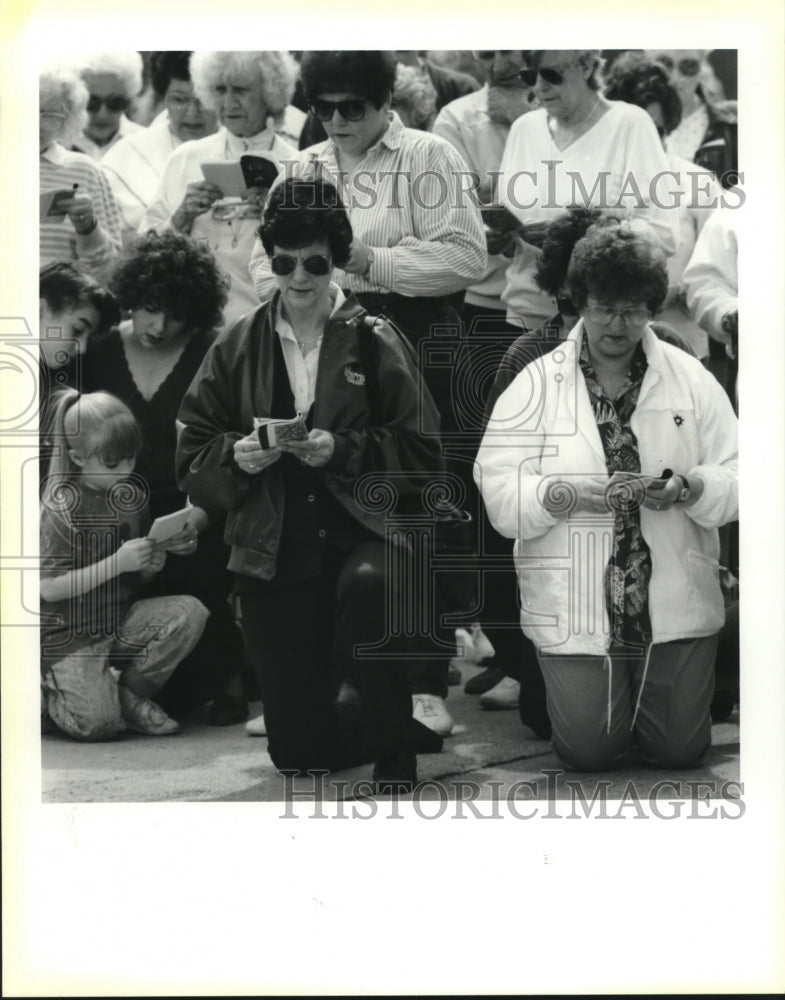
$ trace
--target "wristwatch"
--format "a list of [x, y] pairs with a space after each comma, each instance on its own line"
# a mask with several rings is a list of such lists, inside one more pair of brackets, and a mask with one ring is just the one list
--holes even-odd
[[681, 480], [682, 488], [676, 500], [677, 503], [683, 503], [689, 500], [691, 495], [691, 488], [689, 482], [685, 476], [677, 473], [677, 478]]
[[361, 276], [367, 278], [369, 274], [371, 268], [374, 262], [374, 252], [372, 248], [368, 247], [367, 250], [367, 262], [366, 267]]

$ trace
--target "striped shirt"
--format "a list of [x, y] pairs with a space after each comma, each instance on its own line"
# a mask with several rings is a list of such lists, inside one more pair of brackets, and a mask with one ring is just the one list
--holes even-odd
[[39, 236], [40, 267], [55, 261], [65, 261], [73, 264], [76, 268], [100, 281], [106, 278], [121, 246], [121, 216], [107, 179], [97, 164], [85, 154], [67, 150], [55, 142], [50, 144], [39, 158], [39, 187], [41, 193], [56, 190], [69, 189], [78, 183], [78, 193], [90, 194], [94, 213], [99, 225], [93, 233], [83, 236], [77, 234], [68, 216], [40, 221]]
[[[482, 220], [471, 189], [469, 168], [449, 142], [432, 134], [406, 128], [393, 111], [390, 127], [350, 174], [340, 172], [334, 142], [329, 139], [301, 152], [295, 160], [286, 163], [278, 181], [291, 177], [310, 179], [320, 175], [335, 184], [346, 206], [355, 236], [374, 250], [374, 260], [367, 278], [335, 269], [334, 280], [344, 289], [354, 292], [391, 292], [410, 297], [446, 295], [463, 289], [483, 276], [487, 258]], [[250, 263], [250, 271], [261, 302], [269, 299], [277, 286], [261, 242], [257, 237]]]

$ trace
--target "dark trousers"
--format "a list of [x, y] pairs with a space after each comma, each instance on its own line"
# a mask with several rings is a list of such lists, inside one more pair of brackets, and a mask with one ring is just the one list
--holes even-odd
[[[405, 749], [412, 708], [401, 645], [384, 643], [377, 655], [369, 659], [359, 657], [357, 647], [384, 642], [389, 594], [385, 543], [369, 539], [347, 553], [328, 548], [320, 576], [288, 585], [254, 581], [253, 588], [238, 594], [247, 654], [258, 673], [264, 708], [269, 754], [278, 769], [341, 769]], [[351, 677], [360, 691], [363, 709], [357, 719], [344, 713], [334, 703], [343, 678]]]

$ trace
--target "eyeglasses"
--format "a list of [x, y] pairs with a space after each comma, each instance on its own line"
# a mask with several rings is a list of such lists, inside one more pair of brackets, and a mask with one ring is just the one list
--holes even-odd
[[302, 263], [304, 270], [314, 276], [324, 276], [331, 272], [332, 266], [330, 258], [322, 255], [313, 255], [303, 259], [292, 255], [282, 254], [277, 254], [271, 257], [271, 270], [275, 276], [288, 276], [294, 272], [298, 263]]
[[[496, 51], [492, 51], [473, 51], [474, 58], [480, 61], [490, 61], [494, 59], [496, 55]], [[505, 56], [510, 55], [513, 50], [498, 50], [500, 55]]]
[[650, 310], [640, 307], [631, 307], [618, 310], [602, 305], [588, 305], [583, 311], [585, 316], [598, 325], [607, 326], [616, 316], [620, 316], [626, 326], [642, 326], [652, 317]]
[[65, 112], [47, 111], [39, 111], [39, 122], [49, 125], [58, 125], [65, 121], [67, 116]]
[[126, 110], [130, 102], [129, 98], [120, 95], [105, 97], [101, 97], [94, 94], [90, 94], [87, 106], [87, 111], [92, 114], [97, 113], [104, 104], [111, 113], [122, 112]]
[[229, 221], [236, 218], [259, 218], [260, 211], [256, 204], [243, 200], [224, 203], [214, 203], [211, 210], [212, 217], [217, 221]]
[[165, 103], [173, 109], [180, 110], [185, 109], [188, 105], [193, 104], [198, 108], [201, 109], [201, 102], [194, 96], [187, 97], [183, 95], [175, 95], [166, 96]]
[[564, 72], [548, 67], [543, 67], [538, 69], [524, 69], [518, 72], [518, 76], [526, 86], [535, 86], [538, 75], [550, 85], [559, 86], [564, 83]]
[[336, 109], [343, 120], [354, 122], [362, 120], [366, 113], [366, 99], [353, 98], [336, 102], [319, 99], [315, 99], [310, 103], [311, 110], [319, 121], [326, 122], [331, 120]]

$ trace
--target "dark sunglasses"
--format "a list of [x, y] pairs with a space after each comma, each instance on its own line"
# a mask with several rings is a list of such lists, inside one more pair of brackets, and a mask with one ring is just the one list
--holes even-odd
[[366, 113], [366, 100], [354, 98], [336, 102], [314, 98], [310, 105], [311, 110], [319, 121], [326, 122], [331, 120], [336, 110], [344, 120], [354, 122], [362, 120]]
[[108, 110], [115, 113], [125, 111], [130, 103], [129, 99], [123, 96], [117, 96], [101, 97], [97, 95], [91, 94], [87, 104], [87, 111], [90, 113], [97, 113], [104, 104]]
[[558, 86], [564, 83], [564, 75], [561, 71], [547, 67], [536, 69], [522, 69], [517, 75], [525, 85], [530, 87], [535, 85], [537, 80], [538, 75], [550, 85]]
[[663, 55], [657, 57], [655, 61], [664, 67], [668, 72], [672, 72], [674, 68], [678, 69], [679, 73], [684, 76], [696, 76], [700, 71], [700, 61], [693, 58], [688, 58], [682, 59], [675, 63], [671, 56]]
[[329, 258], [322, 255], [314, 255], [303, 259], [288, 254], [277, 254], [271, 257], [271, 270], [275, 276], [289, 276], [294, 272], [298, 263], [302, 263], [305, 271], [314, 276], [324, 276], [331, 272], [331, 262]]

